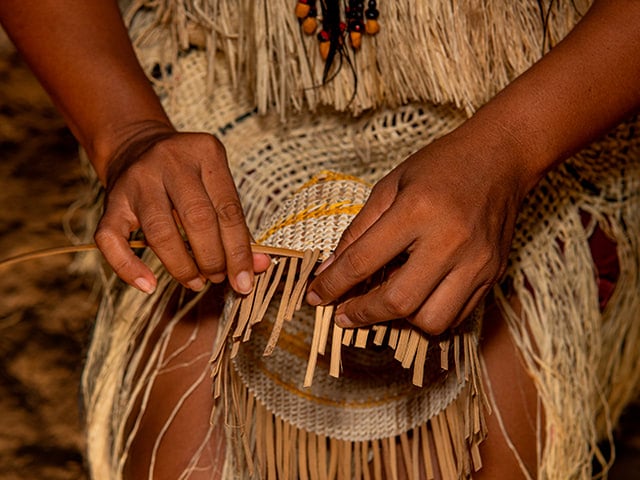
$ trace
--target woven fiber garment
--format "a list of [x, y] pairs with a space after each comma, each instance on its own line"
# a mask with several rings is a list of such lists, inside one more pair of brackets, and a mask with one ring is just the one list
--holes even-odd
[[[591, 478], [593, 460], [606, 463], [597, 446], [602, 439], [610, 439], [623, 408], [637, 392], [640, 381], [640, 350], [636, 347], [640, 338], [640, 242], [640, 150], [637, 119], [632, 119], [550, 173], [528, 197], [520, 216], [505, 280], [493, 292], [509, 323], [511, 334], [536, 385], [541, 402], [539, 479]], [[212, 65], [207, 51], [191, 50], [171, 62], [173, 76], [180, 81], [158, 87], [164, 103], [178, 129], [209, 131], [219, 136], [225, 145], [252, 232], [266, 231], [274, 213], [319, 171], [328, 170], [357, 177], [372, 184], [409, 154], [459, 125], [467, 117], [463, 109], [431, 103], [411, 103], [395, 108], [379, 109], [355, 119], [318, 108], [315, 114], [306, 112], [291, 116], [283, 125], [278, 115], [257, 116], [255, 99], [244, 89], [233, 87], [233, 63], [220, 56], [215, 65], [215, 97], [207, 97]], [[173, 323], [166, 326], [156, 344], [151, 334], [161, 322], [158, 312], [178, 288], [148, 251], [144, 259], [152, 264], [159, 277], [159, 287], [153, 297], [110, 283], [96, 326], [86, 366], [83, 386], [88, 425], [90, 465], [95, 478], [120, 478], [133, 431], [127, 426], [137, 417], [136, 402], [146, 396], [158, 370], [164, 341], [170, 334]], [[599, 308], [595, 267], [587, 241], [597, 227], [616, 243], [620, 272], [615, 290], [604, 311]], [[152, 43], [138, 50], [148, 73], [162, 56], [159, 52], [166, 45]], [[153, 343], [152, 360], [144, 361], [141, 351]], [[235, 36], [225, 36], [224, 48], [236, 49]], [[516, 312], [511, 306], [514, 298], [523, 307]], [[317, 371], [313, 383], [324, 376]], [[180, 321], [181, 311], [172, 322]]]

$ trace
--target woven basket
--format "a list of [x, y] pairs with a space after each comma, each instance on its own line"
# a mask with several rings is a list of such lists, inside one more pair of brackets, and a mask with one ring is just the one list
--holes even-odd
[[[219, 340], [212, 358], [215, 396], [219, 399], [212, 418], [217, 418], [221, 408], [230, 433], [232, 450], [237, 453], [234, 467], [242, 478], [285, 478], [314, 478], [314, 472], [330, 473], [338, 467], [349, 479], [366, 470], [390, 479], [400, 469], [423, 470], [429, 479], [433, 472], [432, 458], [436, 458], [445, 478], [462, 478], [481, 466], [477, 447], [485, 435], [483, 415], [484, 397], [481, 386], [477, 349], [480, 320], [478, 314], [457, 329], [439, 337], [429, 337], [403, 319], [370, 327], [343, 329], [332, 323], [332, 306], [314, 309], [302, 304], [307, 282], [317, 262], [333, 251], [343, 231], [363, 205], [370, 191], [368, 185], [357, 178], [325, 171], [311, 179], [275, 213], [260, 239], [262, 244], [299, 251], [300, 256], [279, 257], [265, 273], [258, 276], [256, 287], [248, 297], [233, 295], [228, 299]], [[396, 455], [397, 446], [404, 454]]]

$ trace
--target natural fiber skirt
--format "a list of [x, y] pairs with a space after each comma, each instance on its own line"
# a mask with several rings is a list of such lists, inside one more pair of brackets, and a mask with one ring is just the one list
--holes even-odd
[[[540, 478], [589, 478], [598, 442], [611, 436], [612, 429], [640, 383], [640, 350], [636, 347], [640, 335], [640, 150], [633, 121], [620, 127], [549, 174], [528, 197], [520, 215], [505, 278], [492, 292], [508, 323], [514, 341], [537, 388], [544, 415], [540, 436], [545, 440], [538, 467]], [[483, 429], [472, 418], [457, 424], [445, 416], [462, 398], [476, 398], [476, 407], [457, 406], [461, 418], [485, 401], [480, 387], [471, 386], [468, 375], [442, 369], [442, 356], [425, 355], [425, 362], [437, 363], [418, 388], [413, 375], [388, 366], [400, 363], [381, 348], [351, 349], [342, 358], [344, 374], [337, 380], [330, 376], [331, 364], [313, 373], [313, 387], [303, 386], [308, 355], [313, 345], [315, 314], [302, 308], [283, 329], [269, 364], [262, 356], [279, 312], [266, 302], [263, 323], [249, 341], [227, 342], [229, 336], [211, 340], [211, 355], [229, 349], [228, 359], [212, 366], [225, 371], [216, 394], [237, 396], [238, 411], [247, 412], [247, 403], [255, 413], [246, 427], [250, 441], [230, 437], [225, 470], [228, 478], [261, 477], [265, 465], [246, 466], [254, 452], [260, 464], [260, 443], [286, 424], [290, 446], [300, 449], [300, 435], [315, 435], [324, 446], [341, 445], [341, 450], [368, 452], [365, 457], [373, 462], [376, 441], [402, 441], [403, 436], [417, 437], [425, 427], [432, 433], [444, 425], [466, 442], [453, 457], [452, 476], [466, 476], [476, 463], [473, 441], [464, 440]], [[312, 233], [329, 231], [327, 224], [305, 226], [304, 232], [273, 229], [284, 213], [296, 213], [295, 199], [322, 179], [333, 187], [318, 191], [304, 202], [339, 201], [342, 194], [349, 202], [364, 201], [366, 188], [414, 151], [446, 133], [465, 120], [464, 114], [446, 106], [414, 105], [374, 112], [356, 119], [328, 112], [298, 114], [283, 124], [277, 117], [257, 115], [249, 96], [230, 87], [217, 89], [212, 100], [204, 96], [206, 75], [204, 54], [196, 51], [184, 56], [173, 70], [183, 75], [164, 103], [177, 128], [212, 132], [224, 142], [249, 225], [258, 239], [299, 250], [330, 250], [341, 230], [337, 227], [330, 238]], [[159, 368], [154, 362], [163, 346], [156, 333], [165, 303], [180, 290], [149, 252], [144, 254], [159, 276], [158, 290], [150, 297], [114, 282], [110, 284], [98, 316], [83, 379], [91, 472], [96, 479], [120, 478], [138, 408]], [[608, 289], [606, 307], [601, 299], [606, 277], [598, 269], [592, 251], [594, 231], [615, 244], [615, 288]], [[471, 322], [460, 345], [463, 371], [477, 355], [477, 319]], [[394, 404], [394, 414], [369, 427], [361, 421], [375, 412], [388, 412]], [[225, 322], [237, 321], [233, 295], [228, 296]], [[357, 388], [367, 392], [365, 404], [358, 404], [348, 393]], [[340, 419], [339, 425], [326, 423], [329, 415]], [[343, 225], [357, 209], [340, 216]], [[445, 356], [456, 359], [453, 346]], [[517, 312], [512, 307], [514, 298], [521, 307]], [[444, 339], [432, 343], [440, 348]]]

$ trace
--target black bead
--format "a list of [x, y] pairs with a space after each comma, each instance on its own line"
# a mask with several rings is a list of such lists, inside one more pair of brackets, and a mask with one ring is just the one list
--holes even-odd
[[379, 11], [374, 9], [367, 9], [367, 10], [365, 13], [366, 18], [369, 19], [375, 20], [376, 19], [379, 17]]

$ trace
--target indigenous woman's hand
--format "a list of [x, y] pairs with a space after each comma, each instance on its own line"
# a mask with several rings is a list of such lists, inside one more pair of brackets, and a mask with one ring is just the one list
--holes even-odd
[[310, 286], [308, 301], [316, 305], [338, 301], [353, 287], [399, 255], [406, 254], [406, 260], [382, 285], [366, 294], [350, 298], [337, 307], [336, 323], [349, 328], [404, 316], [428, 333], [436, 334], [468, 315], [504, 270], [517, 212], [523, 197], [549, 169], [563, 161], [640, 108], [640, 55], [637, 46], [640, 40], [640, 2], [596, 1], [573, 31], [540, 60], [511, 83], [451, 134], [416, 153], [376, 185], [367, 204], [344, 235], [331, 264], [325, 267]]
[[[438, 334], [468, 316], [505, 270], [517, 212], [527, 187], [523, 187], [523, 169], [518, 167], [518, 159], [506, 154], [507, 150], [488, 147], [491, 143], [482, 138], [476, 140], [462, 132], [454, 132], [412, 155], [378, 183], [374, 188], [365, 206], [345, 232], [334, 254], [319, 269], [319, 273], [310, 286], [307, 299], [313, 306], [344, 300], [336, 309], [336, 322], [343, 327], [355, 327], [404, 317], [427, 333]], [[380, 285], [361, 295], [353, 296], [349, 291], [398, 257], [402, 259], [401, 265], [393, 270]]]
[[[269, 260], [265, 255], [251, 255], [250, 236], [238, 196], [228, 167], [224, 146], [213, 136], [202, 133], [179, 133], [165, 126], [145, 129], [144, 133], [136, 136], [117, 151], [107, 168], [105, 210], [95, 234], [96, 243], [118, 276], [128, 283], [148, 293], [155, 289], [156, 280], [152, 272], [132, 251], [128, 243], [131, 232], [141, 228], [146, 241], [173, 277], [185, 286], [197, 291], [203, 289], [206, 279], [219, 284], [228, 276], [232, 286], [237, 292], [245, 294], [251, 291], [255, 272], [266, 270]], [[186, 235], [187, 244], [180, 230]]]

